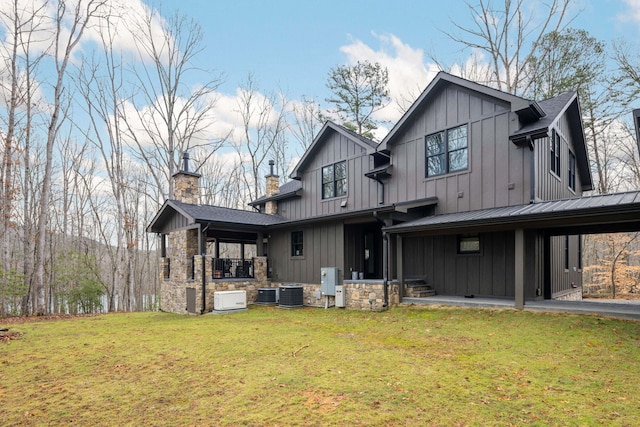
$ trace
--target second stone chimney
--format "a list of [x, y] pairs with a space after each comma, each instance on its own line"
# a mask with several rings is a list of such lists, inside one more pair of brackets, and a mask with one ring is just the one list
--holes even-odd
[[189, 152], [183, 152], [183, 160], [182, 169], [173, 175], [174, 185], [174, 193], [173, 195], [174, 199], [184, 203], [193, 204], [199, 204], [200, 200], [199, 179], [201, 175], [197, 173], [189, 172]]
[[[269, 160], [270, 172], [266, 177], [266, 197], [269, 198], [278, 194], [279, 192], [279, 176], [274, 173], [274, 164], [275, 164], [273, 160]], [[273, 214], [277, 214], [277, 201], [273, 200], [268, 200], [265, 204], [265, 213], [275, 215]]]

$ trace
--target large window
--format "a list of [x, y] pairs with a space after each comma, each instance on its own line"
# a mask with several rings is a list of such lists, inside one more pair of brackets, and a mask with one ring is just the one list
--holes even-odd
[[569, 150], [569, 154], [568, 161], [569, 159], [568, 174], [568, 186], [571, 190], [575, 192], [576, 188], [576, 159], [574, 154], [570, 151]]
[[561, 138], [559, 134], [553, 128], [550, 144], [550, 168], [551, 172], [555, 173], [560, 178], [560, 158], [561, 142]]
[[303, 231], [293, 231], [291, 234], [291, 256], [300, 257], [304, 255], [303, 235]]
[[346, 195], [347, 191], [346, 166], [346, 161], [342, 161], [322, 168], [322, 198], [325, 199], [342, 196]]
[[426, 176], [429, 177], [467, 169], [468, 167], [468, 149], [467, 124], [426, 136], [425, 140], [426, 146]]

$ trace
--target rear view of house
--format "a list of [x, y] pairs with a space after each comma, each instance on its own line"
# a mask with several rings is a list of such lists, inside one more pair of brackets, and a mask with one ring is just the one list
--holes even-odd
[[[161, 235], [163, 262], [162, 309], [179, 312], [211, 309], [213, 291], [223, 289], [246, 289], [253, 301], [258, 288], [294, 284], [304, 289], [304, 305], [319, 306], [336, 303], [334, 296], [322, 293], [321, 268], [336, 266], [344, 294], [337, 302], [349, 308], [380, 310], [409, 296], [445, 295], [511, 298], [519, 308], [529, 299], [581, 299], [581, 234], [625, 230], [637, 227], [640, 199], [638, 192], [585, 198], [582, 192], [591, 190], [592, 184], [577, 92], [535, 102], [440, 72], [380, 144], [327, 121], [284, 184], [272, 172], [267, 176], [266, 195], [252, 202], [253, 212], [201, 205], [183, 194], [197, 194], [197, 176], [184, 170], [175, 177], [191, 184], [191, 193], [181, 189], [174, 200], [167, 200], [147, 230]], [[238, 259], [220, 258], [219, 243], [235, 243], [240, 249]], [[247, 244], [254, 255], [245, 257]]]

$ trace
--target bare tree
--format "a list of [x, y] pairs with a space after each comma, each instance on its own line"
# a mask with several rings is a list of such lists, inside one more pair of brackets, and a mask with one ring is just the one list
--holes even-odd
[[[487, 68], [477, 68], [476, 72], [481, 71], [487, 74], [482, 78], [476, 74], [477, 81], [494, 86], [500, 90], [518, 95], [528, 92], [530, 86], [538, 77], [537, 70], [530, 61], [531, 53], [538, 50], [540, 59], [545, 59], [548, 53], [539, 49], [543, 38], [549, 32], [560, 32], [570, 20], [569, 11], [571, 0], [553, 0], [546, 4], [542, 2], [526, 2], [522, 0], [503, 0], [502, 4], [492, 0], [480, 0], [476, 6], [466, 2], [472, 17], [473, 26], [468, 27], [452, 22], [458, 33], [444, 32], [449, 38], [465, 47], [485, 53], [490, 58]], [[534, 19], [536, 11], [544, 11], [542, 19]]]
[[243, 133], [241, 143], [234, 145], [239, 156], [243, 172], [242, 176], [249, 200], [254, 200], [260, 196], [262, 187], [260, 172], [262, 166], [268, 157], [275, 157], [282, 164], [282, 159], [277, 158], [277, 148], [286, 143], [285, 132], [288, 126], [286, 115], [287, 101], [282, 94], [275, 94], [265, 95], [260, 92], [259, 87], [253, 75], [249, 74], [247, 78], [240, 86], [240, 94], [238, 102], [239, 111], [243, 124]]
[[316, 100], [303, 96], [300, 102], [292, 104], [293, 116], [293, 123], [290, 127], [291, 133], [298, 142], [300, 150], [297, 155], [302, 155], [311, 144], [316, 135], [326, 120], [319, 104]]
[[[177, 171], [182, 152], [204, 145], [210, 153], [214, 153], [224, 144], [225, 140], [206, 136], [206, 129], [213, 123], [213, 110], [215, 103], [215, 92], [220, 84], [222, 77], [208, 70], [202, 73], [213, 77], [192, 91], [184, 83], [189, 74], [199, 71], [194, 66], [195, 57], [202, 51], [203, 32], [198, 24], [177, 13], [165, 20], [160, 17], [157, 11], [150, 9], [131, 32], [137, 36], [137, 45], [141, 66], [133, 68], [137, 80], [139, 93], [131, 98], [137, 114], [135, 122], [131, 117], [123, 116], [127, 126], [128, 135], [133, 141], [138, 156], [148, 167], [148, 172], [164, 199], [173, 195], [172, 175]], [[157, 22], [162, 26], [161, 37], [156, 30]]]
[[[67, 2], [62, 0], [58, 2], [55, 20], [53, 55], [55, 61], [56, 79], [53, 89], [53, 101], [50, 107], [51, 114], [48, 125], [45, 154], [46, 152], [45, 167], [42, 185], [42, 193], [35, 246], [35, 267], [36, 313], [40, 315], [46, 313], [44, 270], [46, 237], [48, 220], [47, 216], [49, 203], [51, 195], [51, 183], [53, 159], [53, 147], [61, 125], [64, 118], [62, 106], [63, 98], [66, 94], [64, 81], [71, 54], [80, 41], [90, 21], [96, 18], [105, 1], [91, 0], [77, 2], [70, 17], [67, 8]], [[69, 27], [63, 27], [63, 22], [71, 22]]]

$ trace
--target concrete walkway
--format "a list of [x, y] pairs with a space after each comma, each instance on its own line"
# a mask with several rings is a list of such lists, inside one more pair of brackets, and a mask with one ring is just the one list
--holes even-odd
[[[640, 300], [596, 300], [575, 301], [545, 300], [533, 301], [525, 301], [524, 310], [547, 312], [559, 312], [595, 315], [636, 320], [640, 320]], [[437, 295], [432, 297], [422, 298], [412, 298], [406, 297], [402, 299], [402, 304], [429, 305], [458, 306], [480, 308], [491, 308], [514, 309], [514, 300], [498, 298], [469, 298], [453, 296], [445, 296]]]

